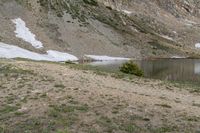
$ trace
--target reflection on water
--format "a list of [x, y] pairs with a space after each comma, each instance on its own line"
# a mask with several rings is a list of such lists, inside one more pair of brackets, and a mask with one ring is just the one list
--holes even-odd
[[144, 71], [146, 77], [160, 79], [168, 80], [185, 81], [200, 81], [200, 60], [182, 59], [164, 59], [162, 60], [151, 60], [141, 61], [140, 64], [141, 67]]
[[199, 74], [200, 76], [200, 62], [195, 62], [194, 71], [195, 74]]
[[[144, 72], [145, 77], [159, 79], [167, 80], [186, 81], [196, 81], [194, 82], [200, 81], [200, 60], [192, 59], [159, 59], [155, 60], [149, 60], [135, 61], [141, 68]], [[115, 61], [109, 62], [111, 61], [106, 61], [104, 62], [92, 62], [88, 64], [95, 66], [96, 66], [102, 69], [105, 69], [114, 71], [118, 71], [120, 66], [126, 61]]]
[[96, 61], [94, 62], [89, 62], [88, 64], [92, 66], [97, 66], [98, 68], [110, 71], [119, 71], [119, 67], [124, 63], [128, 61]]

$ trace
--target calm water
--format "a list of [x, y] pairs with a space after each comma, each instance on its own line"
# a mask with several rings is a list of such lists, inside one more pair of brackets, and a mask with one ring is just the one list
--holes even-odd
[[[149, 60], [135, 61], [141, 68], [144, 72], [145, 77], [150, 78], [166, 80], [185, 81], [187, 81], [200, 82], [200, 60], [194, 59], [157, 59], [155, 60]], [[119, 71], [119, 67], [125, 62], [123, 61], [106, 61], [102, 62], [94, 62], [88, 63], [93, 66], [97, 66], [98, 68], [107, 70], [112, 71]]]

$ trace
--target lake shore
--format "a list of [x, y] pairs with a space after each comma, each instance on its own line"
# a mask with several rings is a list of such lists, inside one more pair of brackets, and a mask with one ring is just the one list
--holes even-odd
[[200, 94], [196, 91], [190, 91], [195, 89], [191, 86], [178, 85], [175, 83], [166, 82], [159, 80], [154, 80], [126, 75], [121, 75], [117, 73], [107, 73], [79, 65], [71, 64], [65, 64], [19, 60], [5, 60], [1, 59], [0, 64], [0, 132], [54, 132], [65, 133], [72, 132], [92, 133], [113, 132], [118, 133], [147, 132], [157, 133], [166, 132], [198, 132], [200, 129]]

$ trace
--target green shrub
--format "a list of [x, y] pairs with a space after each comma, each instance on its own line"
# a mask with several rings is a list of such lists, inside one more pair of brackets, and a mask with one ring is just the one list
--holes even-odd
[[94, 6], [98, 6], [98, 2], [95, 0], [83, 0], [84, 3]]
[[130, 61], [125, 63], [120, 67], [120, 71], [127, 74], [132, 74], [138, 76], [143, 76], [144, 75], [143, 71], [139, 68], [137, 64], [133, 63], [133, 61]]

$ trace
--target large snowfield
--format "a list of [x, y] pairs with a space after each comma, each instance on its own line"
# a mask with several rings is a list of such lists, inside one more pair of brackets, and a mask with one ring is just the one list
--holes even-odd
[[[0, 42], [0, 58], [22, 58], [34, 60], [41, 61], [51, 61], [56, 62], [71, 61], [75, 61], [80, 60], [75, 56], [70, 54], [57, 51], [53, 50], [48, 50], [46, 54], [41, 54], [37, 53], [21, 48], [17, 46], [7, 44]], [[93, 59], [91, 60], [102, 61], [115, 61], [119, 60], [123, 61], [130, 60], [129, 58], [115, 57], [106, 56], [88, 55], [84, 55], [88, 58]]]
[[25, 49], [12, 45], [7, 44], [0, 42], [0, 57], [3, 58], [24, 58], [33, 60], [42, 61], [40, 60], [47, 61], [59, 62], [66, 61], [77, 61], [78, 59], [78, 58], [70, 54], [66, 53], [64, 53], [52, 50], [47, 51], [47, 54], [41, 54], [35, 53]]

